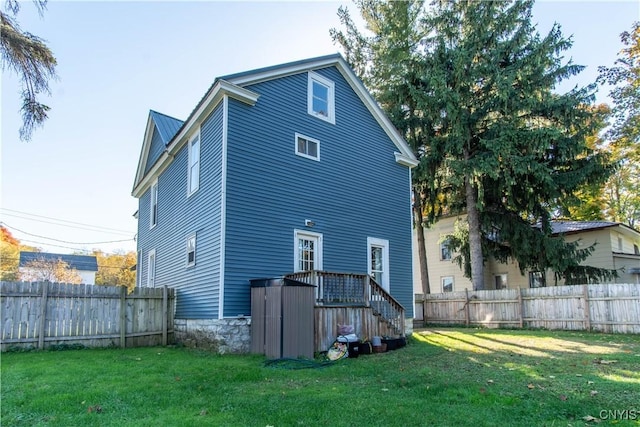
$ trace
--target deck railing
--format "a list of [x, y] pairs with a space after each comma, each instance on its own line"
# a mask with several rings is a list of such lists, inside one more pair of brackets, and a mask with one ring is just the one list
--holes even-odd
[[289, 274], [284, 277], [315, 285], [316, 287], [316, 305], [321, 306], [346, 306], [351, 305], [371, 307], [373, 313], [394, 328], [400, 336], [404, 334], [405, 320], [405, 308], [379, 284], [371, 277], [365, 274], [341, 273], [315, 270]]

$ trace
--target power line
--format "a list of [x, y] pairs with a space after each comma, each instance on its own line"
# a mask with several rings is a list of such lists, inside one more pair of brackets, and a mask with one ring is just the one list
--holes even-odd
[[125, 242], [134, 241], [134, 238], [118, 240], [98, 242], [74, 242], [62, 240], [34, 234], [27, 232], [11, 226], [5, 222], [0, 222], [2, 224], [6, 227], [24, 234], [39, 238], [50, 240], [54, 241], [68, 244], [81, 245], [93, 245], [104, 244]]
[[[2, 207], [2, 211], [10, 212], [3, 215], [5, 215], [19, 218], [32, 221], [45, 223], [62, 226], [71, 228], [75, 228], [93, 231], [107, 231], [113, 233], [130, 235], [133, 232], [118, 229], [82, 223], [45, 216], [11, 209]], [[27, 215], [35, 218], [24, 217], [20, 215]], [[34, 219], [36, 218], [42, 218], [51, 221], [45, 221], [41, 219]], [[73, 225], [59, 224], [60, 223], [74, 224]], [[83, 228], [85, 227], [91, 227], [89, 228]], [[50, 222], [55, 221], [57, 222]]]

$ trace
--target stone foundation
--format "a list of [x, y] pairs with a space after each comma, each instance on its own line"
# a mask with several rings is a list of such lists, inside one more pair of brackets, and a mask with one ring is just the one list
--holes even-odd
[[231, 319], [174, 319], [174, 326], [176, 342], [187, 347], [204, 349], [222, 354], [228, 353], [241, 354], [250, 352], [251, 336], [250, 332], [251, 318], [233, 318]]

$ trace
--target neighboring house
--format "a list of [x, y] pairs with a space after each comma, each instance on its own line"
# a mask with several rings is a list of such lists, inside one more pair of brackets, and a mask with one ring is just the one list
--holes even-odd
[[411, 150], [340, 55], [330, 55], [217, 78], [185, 122], [153, 111], [149, 114], [132, 195], [139, 199], [137, 286], [167, 286], [177, 289], [176, 324], [178, 337], [217, 340], [225, 346], [225, 351], [247, 351], [249, 344], [250, 280], [310, 270], [371, 274], [406, 310], [406, 318], [412, 318], [413, 296], [411, 249], [411, 168], [418, 163]]
[[[602, 268], [618, 270], [619, 278], [613, 280], [614, 283], [640, 283], [640, 232], [623, 224], [603, 221], [556, 221], [551, 224], [554, 235], [561, 235], [569, 242], [580, 241], [580, 247], [588, 247], [596, 242], [595, 251], [581, 264]], [[464, 220], [465, 216], [450, 216], [442, 219], [425, 231], [425, 242], [427, 249], [429, 279], [432, 293], [455, 291], [472, 290], [471, 280], [463, 276], [462, 271], [452, 259], [452, 255], [445, 247], [443, 237], [453, 232], [456, 219]], [[524, 275], [520, 272], [517, 262], [513, 261], [507, 264], [488, 259], [485, 263], [485, 281], [486, 289], [543, 287], [541, 272], [525, 271]], [[414, 293], [422, 294], [418, 268], [414, 274]], [[553, 274], [550, 270], [546, 275], [546, 286], [560, 285], [564, 282], [556, 283]], [[414, 264], [418, 258], [414, 256]]]
[[74, 270], [81, 277], [81, 283], [85, 284], [94, 285], [96, 273], [98, 270], [97, 258], [94, 256], [74, 255], [39, 252], [32, 252], [20, 251], [19, 270], [21, 274], [26, 274], [33, 273], [37, 276], [38, 272], [34, 270], [33, 265], [43, 264], [43, 268], [50, 268], [44, 264], [52, 266], [61, 261], [67, 264], [68, 268]]

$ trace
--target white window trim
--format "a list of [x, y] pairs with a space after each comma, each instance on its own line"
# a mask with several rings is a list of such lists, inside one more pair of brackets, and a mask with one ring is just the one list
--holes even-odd
[[155, 287], [156, 271], [157, 264], [156, 253], [155, 248], [149, 251], [147, 259], [147, 287]]
[[136, 287], [141, 287], [142, 277], [143, 266], [143, 262], [142, 251], [138, 249], [137, 254], [136, 277]]
[[[309, 137], [299, 133], [295, 133], [295, 139], [294, 141], [295, 147], [294, 147], [296, 155], [317, 161], [320, 161], [320, 141], [314, 138]], [[317, 147], [317, 156], [315, 157], [302, 152], [298, 151], [298, 138], [306, 139], [305, 140], [316, 143]]]
[[[187, 236], [186, 241], [186, 266], [187, 268], [192, 267], [196, 265], [196, 260], [197, 244], [196, 233], [194, 233]], [[192, 239], [193, 239], [193, 252], [194, 256], [192, 262], [189, 262], [189, 244]]]
[[[189, 138], [188, 143], [188, 154], [187, 177], [187, 196], [189, 196], [196, 192], [199, 188], [199, 180], [201, 165], [201, 161], [202, 141], [200, 135], [201, 133], [199, 128], [196, 133]], [[194, 161], [192, 150], [192, 142], [197, 139], [198, 141], [198, 152], [197, 165], [197, 178], [194, 187], [192, 187], [192, 164]]]
[[450, 291], [445, 291], [444, 284], [445, 279], [451, 279], [451, 291], [449, 292], [454, 292], [455, 290], [455, 280], [454, 276], [441, 276], [440, 280], [442, 293], [447, 293]]
[[389, 241], [385, 239], [374, 238], [372, 237], [367, 237], [367, 269], [369, 277], [373, 274], [371, 267], [371, 251], [372, 247], [381, 247], [383, 250], [383, 267], [382, 282], [384, 282], [379, 284], [388, 292], [390, 291], [390, 269], [389, 246]]
[[[308, 114], [330, 123], [335, 124], [335, 83], [332, 81], [316, 73], [309, 71], [308, 74]], [[327, 116], [315, 113], [313, 110], [313, 83], [314, 81], [328, 88], [328, 112]]]
[[308, 237], [317, 239], [316, 258], [314, 261], [315, 270], [323, 270], [323, 235], [320, 233], [313, 232], [305, 230], [295, 229], [294, 232], [294, 272], [300, 271], [298, 267], [300, 259], [299, 260], [298, 243], [299, 238]]
[[[451, 251], [446, 248], [446, 243], [447, 245], [448, 239], [446, 238], [441, 238], [439, 242], [439, 255], [440, 261], [451, 261], [453, 256], [452, 255]], [[447, 249], [448, 253], [448, 258], [443, 257], [443, 249]]]
[[[158, 220], [158, 180], [156, 179], [153, 183], [150, 188], [150, 229], [154, 228], [157, 224]], [[155, 211], [155, 219], [154, 216], [154, 209]]]

